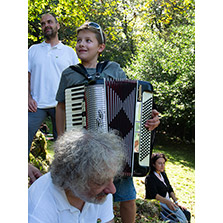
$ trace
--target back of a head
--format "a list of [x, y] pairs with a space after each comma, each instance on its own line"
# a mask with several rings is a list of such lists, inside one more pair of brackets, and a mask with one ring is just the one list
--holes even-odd
[[55, 152], [54, 159], [51, 166], [51, 174], [54, 184], [65, 189], [69, 189], [74, 182], [80, 186], [86, 186], [91, 181], [99, 183], [102, 183], [113, 177], [122, 170], [124, 157], [124, 144], [122, 139], [118, 136], [112, 132], [108, 133], [91, 132], [83, 129], [76, 129], [65, 133], [59, 138], [55, 144]]

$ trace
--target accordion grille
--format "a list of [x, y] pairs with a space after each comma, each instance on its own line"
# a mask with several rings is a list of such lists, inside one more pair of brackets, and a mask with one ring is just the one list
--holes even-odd
[[132, 162], [134, 137], [134, 127], [135, 113], [136, 95], [137, 81], [126, 81], [106, 81], [107, 101], [108, 125], [109, 129], [114, 129], [118, 130], [124, 141], [126, 146], [125, 150], [126, 154], [126, 166], [124, 172], [131, 174], [132, 168]]
[[147, 92], [144, 92], [143, 94], [142, 113], [142, 117], [141, 132], [140, 137], [139, 156], [139, 164], [142, 166], [148, 166], [148, 165], [150, 161], [150, 156], [151, 138], [151, 131], [147, 130], [144, 124], [147, 120], [151, 118], [152, 110], [152, 94]]
[[108, 132], [107, 121], [107, 116], [105, 91], [104, 84], [99, 84], [95, 85], [91, 85], [86, 88], [86, 98], [87, 118], [87, 129], [90, 130], [96, 130], [104, 132]]

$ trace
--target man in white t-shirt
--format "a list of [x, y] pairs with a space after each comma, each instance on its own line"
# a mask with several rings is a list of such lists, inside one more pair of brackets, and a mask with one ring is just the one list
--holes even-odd
[[60, 26], [55, 17], [51, 14], [44, 14], [41, 18], [41, 26], [45, 39], [45, 41], [39, 44], [35, 44], [30, 47], [28, 53], [28, 112], [28, 151], [30, 151], [31, 144], [34, 136], [36, 132], [41, 125], [44, 119], [48, 116], [50, 116], [52, 121], [53, 126], [53, 130], [54, 140], [57, 136], [55, 118], [55, 109], [57, 102], [55, 99], [61, 76], [62, 71], [71, 65], [77, 64], [78, 60], [77, 56], [75, 52], [72, 48], [65, 45], [59, 41], [58, 36], [58, 31]]
[[122, 171], [124, 158], [124, 147], [123, 140], [118, 136], [113, 133], [105, 133], [93, 132], [82, 129], [74, 129], [63, 134], [55, 143], [55, 152], [54, 159], [51, 165], [50, 172], [42, 176], [33, 183], [29, 189], [29, 200], [28, 207], [29, 223], [95, 223], [99, 221], [102, 223], [114, 222], [113, 205], [112, 196], [116, 191], [113, 181], [114, 177]]

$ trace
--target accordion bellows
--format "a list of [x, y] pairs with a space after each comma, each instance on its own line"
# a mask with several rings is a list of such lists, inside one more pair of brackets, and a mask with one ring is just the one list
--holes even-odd
[[111, 80], [101, 79], [87, 85], [81, 85], [68, 88], [65, 91], [66, 121], [66, 130], [69, 130], [75, 127], [84, 127], [91, 130], [98, 131], [108, 131], [112, 129], [117, 130], [125, 142], [126, 164], [123, 172], [126, 175], [133, 175], [134, 169], [134, 158], [137, 159], [138, 165], [148, 167], [150, 160], [151, 136], [151, 131], [147, 130], [144, 125], [147, 119], [151, 118], [153, 99], [153, 90], [152, 85], [148, 82], [133, 80]]

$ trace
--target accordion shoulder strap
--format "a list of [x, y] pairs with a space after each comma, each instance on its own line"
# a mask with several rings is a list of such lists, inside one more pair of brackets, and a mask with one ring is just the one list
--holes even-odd
[[80, 64], [72, 65], [71, 64], [70, 68], [78, 73], [79, 73], [85, 77], [86, 79], [90, 79], [88, 78], [90, 77], [86, 69], [83, 65], [79, 63]]
[[[86, 69], [83, 65], [79, 63], [79, 64], [74, 65], [70, 66], [70, 68], [84, 76], [88, 81], [91, 81], [92, 80], [92, 76], [89, 75]], [[101, 61], [103, 62], [99, 62], [96, 67], [96, 75], [94, 76], [99, 77], [100, 77], [100, 74], [104, 69], [108, 63], [110, 61]]]
[[109, 61], [101, 61], [103, 62], [99, 62], [96, 67], [96, 73], [99, 73], [100, 74], [104, 69], [107, 65]]

